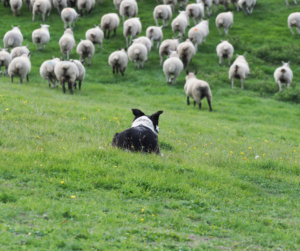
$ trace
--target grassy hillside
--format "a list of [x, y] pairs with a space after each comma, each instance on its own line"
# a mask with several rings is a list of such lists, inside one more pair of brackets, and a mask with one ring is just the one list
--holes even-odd
[[[176, 85], [167, 85], [159, 62], [158, 51], [153, 48], [144, 69], [136, 69], [131, 61], [124, 77], [114, 76], [107, 62], [109, 54], [126, 45], [120, 25], [115, 38], [104, 41], [103, 48], [96, 50], [81, 90], [71, 95], [62, 93], [62, 88], [51, 89], [38, 73], [42, 62], [54, 56], [61, 57], [58, 41], [63, 33], [63, 24], [56, 10], [43, 22], [38, 15], [35, 22], [30, 21], [32, 17], [24, 5], [20, 17], [13, 17], [10, 9], [0, 6], [1, 21], [0, 32], [2, 38], [11, 25], [20, 25], [24, 38], [24, 45], [28, 44], [32, 54], [32, 69], [29, 82], [22, 85], [16, 80], [12, 85], [9, 78], [0, 76], [0, 250], [239, 250], [300, 250], [299, 223], [300, 163], [299, 107], [300, 95], [299, 78], [299, 35], [292, 36], [287, 26], [287, 17], [291, 13], [299, 10], [299, 6], [286, 6], [283, 0], [259, 0], [252, 15], [245, 18], [241, 12], [235, 12], [235, 22], [228, 37], [238, 54], [248, 53], [251, 75], [245, 80], [245, 90], [240, 90], [240, 82], [236, 81], [236, 88], [232, 90], [226, 65], [219, 67], [215, 47], [224, 36], [220, 36], [214, 24], [216, 13], [210, 19], [210, 33], [206, 43], [201, 45], [188, 70], [199, 72], [198, 77], [209, 82], [213, 95], [213, 112], [209, 113], [207, 102], [203, 102], [202, 110], [186, 105], [186, 98], [183, 90], [185, 74], [181, 74]], [[164, 157], [126, 152], [109, 147], [114, 133], [130, 127], [133, 117], [130, 108], [139, 108], [148, 115], [161, 109], [159, 141]], [[91, 15], [79, 19], [74, 30], [76, 41], [83, 38], [86, 30], [99, 23], [103, 14], [116, 11], [111, 1], [105, 0], [102, 6], [97, 4]], [[281, 60], [290, 61], [295, 76], [291, 89], [279, 93], [273, 77], [274, 70], [281, 65]], [[44, 51], [37, 51], [31, 40], [31, 33], [42, 23], [50, 24], [51, 40]], [[156, 1], [138, 1], [144, 36], [147, 27], [155, 24], [152, 14]], [[172, 37], [170, 25], [163, 30], [165, 39]], [[71, 58], [79, 58], [74, 49]]]

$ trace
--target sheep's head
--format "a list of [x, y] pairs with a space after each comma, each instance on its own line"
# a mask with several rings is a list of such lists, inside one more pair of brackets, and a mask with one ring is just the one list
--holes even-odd
[[167, 57], [171, 58], [174, 57], [179, 58], [179, 56], [177, 52], [178, 51], [175, 51], [169, 50], [169, 56]]
[[197, 70], [193, 73], [188, 71], [188, 69], [186, 72], [187, 76], [186, 77], [186, 81], [188, 81], [190, 79], [196, 78], [195, 74], [196, 75], [197, 74]]
[[290, 68], [290, 61], [286, 63], [283, 61], [282, 62], [283, 66], [286, 67]]

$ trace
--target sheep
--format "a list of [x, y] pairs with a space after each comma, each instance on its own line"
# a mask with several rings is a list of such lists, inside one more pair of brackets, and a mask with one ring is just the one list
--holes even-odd
[[290, 62], [286, 63], [282, 61], [283, 66], [276, 69], [274, 73], [274, 76], [275, 80], [279, 87], [279, 91], [282, 92], [281, 82], [286, 83], [286, 86], [289, 88], [291, 84], [293, 77], [293, 73], [291, 69], [290, 68]]
[[40, 68], [40, 74], [42, 78], [48, 81], [49, 88], [50, 87], [52, 82], [52, 88], [58, 87], [58, 85], [55, 85], [57, 80], [56, 76], [54, 72], [54, 70], [56, 63], [60, 61], [60, 59], [53, 56], [52, 60], [48, 60], [44, 62], [43, 63]]
[[[204, 8], [204, 4], [202, 2], [200, 3], [194, 4], [190, 4], [186, 7], [186, 11], [189, 17], [193, 19], [195, 26], [196, 26], [199, 21], [203, 18], [205, 18]], [[197, 22], [195, 21], [198, 20]]]
[[9, 65], [12, 60], [11, 54], [7, 51], [10, 49], [4, 49], [0, 48], [0, 75], [4, 74], [3, 73], [1, 67], [4, 66], [5, 68], [4, 76], [5, 75], [9, 74], [8, 73], [8, 67]]
[[223, 5], [225, 10], [227, 10], [228, 7], [229, 9], [229, 4], [228, 0], [213, 0], [213, 4], [215, 5], [215, 12], [214, 10], [215, 14], [218, 10], [219, 3], [220, 4], [222, 4]]
[[234, 51], [234, 47], [227, 41], [225, 41], [221, 40], [221, 42], [216, 48], [217, 54], [219, 57], [219, 64], [221, 67], [222, 61], [223, 56], [225, 59], [227, 56], [228, 60], [228, 66], [230, 66], [231, 60], [231, 59], [233, 56]]
[[77, 0], [68, 0], [68, 6], [74, 8], [77, 6]]
[[24, 54], [22, 56], [14, 58], [9, 65], [8, 69], [8, 73], [11, 77], [11, 81], [13, 84], [13, 79], [15, 75], [19, 75], [20, 79], [20, 82], [23, 83], [23, 79], [26, 77], [27, 78], [27, 82], [29, 82], [29, 77], [28, 75], [31, 69], [31, 63], [28, 55]]
[[175, 51], [170, 51], [170, 54], [168, 59], [164, 62], [163, 66], [163, 70], [165, 75], [167, 79], [167, 83], [171, 83], [171, 75], [173, 75], [173, 84], [175, 84], [177, 78], [180, 74], [184, 67], [183, 63], [182, 62], [179, 58], [179, 56], [177, 52]]
[[163, 63], [163, 61], [164, 55], [168, 55], [169, 53], [169, 51], [177, 51], [177, 48], [179, 44], [179, 40], [174, 38], [172, 39], [168, 39], [163, 41], [160, 46], [159, 51], [160, 61], [160, 65], [164, 64]]
[[[288, 0], [284, 0], [286, 1], [286, 5], [289, 6]], [[292, 0], [295, 2], [293, 3], [297, 5], [297, 1], [296, 0]]]
[[[126, 38], [126, 43], [127, 47], [131, 44], [132, 40], [132, 37], [135, 37], [140, 34], [142, 29], [142, 25], [139, 19], [140, 18], [130, 18], [124, 22], [123, 33]], [[130, 34], [130, 42], [128, 45], [128, 37]]]
[[189, 0], [178, 0], [180, 9], [182, 6], [182, 2], [184, 6], [184, 10], [186, 8], [188, 1]]
[[233, 6], [233, 8], [235, 8], [235, 4], [236, 4], [237, 12], [239, 12], [239, 8], [238, 1], [240, 0], [231, 0], [231, 2]]
[[69, 56], [76, 44], [73, 33], [72, 28], [67, 28], [69, 29], [65, 29], [64, 34], [61, 38], [60, 37], [59, 44], [60, 48], [63, 55], [64, 57], [66, 53], [67, 55], [67, 59], [69, 59]]
[[178, 45], [177, 49], [179, 56], [179, 57], [182, 61], [184, 66], [184, 68], [186, 68], [189, 62], [195, 54], [196, 53], [195, 48], [193, 44], [190, 39], [186, 39], [186, 41]]
[[228, 31], [231, 26], [232, 26], [233, 22], [233, 12], [229, 12], [231, 11], [227, 12], [221, 13], [217, 16], [216, 21], [216, 26], [219, 30], [220, 35], [222, 35], [221, 28], [222, 27], [223, 27], [226, 35], [228, 35]]
[[57, 9], [59, 16], [61, 13], [60, 9], [62, 8], [63, 9], [67, 7], [68, 7], [68, 5], [67, 0], [52, 0], [53, 4], [53, 6]]
[[68, 61], [60, 61], [56, 63], [54, 70], [55, 75], [60, 84], [62, 85], [63, 89], [63, 93], [66, 93], [65, 82], [69, 83], [68, 84], [68, 90], [69, 88], [71, 94], [73, 94], [73, 86], [75, 85], [76, 79], [77, 79], [79, 75], [79, 71], [77, 66], [75, 63]]
[[77, 7], [78, 11], [82, 17], [83, 13], [82, 15], [83, 8], [85, 8], [86, 15], [90, 14], [95, 4], [95, 0], [77, 0]]
[[123, 24], [125, 20], [125, 16], [129, 17], [130, 18], [136, 17], [138, 13], [138, 6], [135, 0], [123, 0], [120, 5], [119, 13], [123, 18]]
[[12, 26], [12, 30], [6, 32], [3, 38], [4, 47], [7, 48], [12, 48], [16, 47], [21, 46], [23, 41], [23, 37], [21, 32], [20, 30], [20, 26], [16, 27]]
[[64, 27], [66, 30], [68, 22], [69, 23], [69, 27], [70, 29], [73, 24], [73, 27], [75, 27], [75, 23], [80, 15], [80, 14], [77, 13], [75, 9], [71, 8], [64, 8], [61, 13], [61, 17], [63, 22], [64, 22]]
[[205, 41], [207, 36], [208, 36], [209, 32], [209, 21], [207, 20], [208, 21], [203, 20], [197, 25], [193, 27], [189, 30], [188, 35], [189, 39], [195, 44], [196, 52], [198, 51], [198, 45]]
[[99, 45], [98, 48], [101, 48], [104, 34], [103, 35], [103, 31], [100, 28], [100, 27], [94, 24], [94, 28], [87, 30], [85, 34], [86, 40], [88, 40], [92, 42], [93, 44], [97, 44]]
[[11, 56], [13, 60], [14, 58], [22, 56], [24, 54], [26, 54], [29, 58], [30, 52], [28, 49], [28, 45], [29, 47], [28, 43], [26, 46], [22, 46], [16, 47], [11, 50]]
[[128, 61], [128, 57], [126, 53], [126, 49], [121, 49], [120, 51], [116, 51], [112, 53], [109, 57], [108, 62], [110, 66], [111, 66], [113, 70], [113, 74], [118, 74], [118, 70], [120, 70], [120, 72], [124, 77], [124, 73], [127, 67]]
[[1, 0], [1, 1], [4, 6], [5, 7], [9, 7], [9, 0]]
[[146, 35], [151, 41], [153, 47], [153, 42], [156, 41], [157, 43], [157, 50], [159, 47], [159, 45], [163, 38], [163, 36], [162, 27], [151, 26], [147, 28], [146, 33]]
[[[78, 80], [79, 90], [81, 90], [81, 86], [82, 82], [84, 79], [86, 71], [84, 66], [83, 65], [83, 61], [75, 60], [72, 59], [69, 61], [75, 63], [76, 67], [77, 66], [79, 74], [76, 79], [77, 82]], [[75, 89], [77, 89], [77, 85], [75, 81], [75, 86], [74, 84]]]
[[37, 51], [38, 50], [44, 49], [46, 44], [49, 42], [50, 38], [49, 27], [51, 26], [47, 25], [42, 25], [41, 23], [41, 28], [39, 29], [34, 30], [32, 34], [32, 39], [33, 43], [35, 43], [37, 47]]
[[16, 16], [16, 12], [18, 17], [20, 15], [20, 11], [22, 7], [22, 0], [10, 0], [10, 4], [11, 8], [12, 11], [14, 16]]
[[206, 9], [207, 15], [210, 16], [212, 15], [212, 9], [211, 11], [212, 5], [212, 0], [197, 0], [197, 3], [199, 3], [203, 2], [204, 6]]
[[[113, 31], [114, 31], [114, 38], [116, 34], [116, 29], [118, 28], [120, 21], [118, 15], [114, 13], [110, 13], [105, 15], [101, 18], [101, 29], [103, 30], [104, 34], [104, 38], [105, 38], [109, 39], [110, 32]], [[108, 30], [108, 35], [106, 35], [106, 30]]]
[[288, 18], [288, 26], [290, 29], [293, 36], [294, 34], [293, 27], [296, 27], [296, 30], [300, 36], [300, 30], [299, 32], [300, 24], [300, 12], [296, 12], [291, 14], [290, 14]]
[[45, 17], [47, 12], [48, 12], [48, 16], [50, 15], [51, 7], [51, 1], [49, 0], [36, 0], [34, 3], [32, 10], [33, 17], [32, 20], [33, 22], [35, 19], [35, 15], [38, 13], [42, 15], [42, 20], [45, 21]]
[[167, 27], [169, 21], [172, 17], [172, 10], [170, 5], [159, 5], [155, 7], [153, 14], [154, 20], [155, 18], [156, 26], [160, 26], [158, 24], [158, 20], [156, 19], [162, 19], [163, 23], [163, 27]]
[[30, 0], [24, 0], [24, 2], [26, 5], [29, 11], [33, 10], [32, 9], [32, 7], [30, 1]]
[[242, 55], [237, 55], [237, 57], [236, 59], [231, 66], [229, 70], [229, 79], [231, 79], [232, 83], [232, 88], [234, 88], [234, 78], [242, 79], [241, 80], [241, 88], [244, 89], [244, 81], [246, 77], [246, 76], [250, 74], [250, 71], [249, 66], [245, 58], [246, 54]]
[[197, 79], [195, 75], [196, 75], [197, 71], [193, 73], [189, 73], [189, 71], [187, 71], [186, 82], [184, 88], [185, 92], [187, 96], [187, 105], [190, 105], [189, 97], [190, 98], [194, 99], [194, 107], [197, 103], [199, 107], [200, 110], [202, 105], [201, 100], [206, 97], [209, 107], [210, 112], [212, 112], [212, 108], [211, 103], [212, 99], [212, 95], [210, 87], [208, 83], [202, 80]]
[[85, 58], [88, 57], [88, 66], [92, 65], [91, 64], [91, 58], [93, 57], [95, 50], [94, 44], [89, 40], [81, 40], [81, 41], [78, 45], [76, 49], [77, 54], [81, 55], [80, 56], [80, 60], [84, 60], [82, 61], [85, 62]]
[[133, 44], [136, 43], [140, 43], [145, 45], [147, 49], [148, 54], [151, 50], [152, 44], [150, 39], [146, 37], [141, 36], [143, 37], [138, 37], [138, 38], [133, 40]]
[[175, 10], [175, 5], [177, 4], [177, 0], [163, 0], [163, 3], [166, 5], [170, 5], [172, 8], [173, 13]]
[[238, 3], [239, 6], [243, 11], [244, 16], [246, 16], [245, 10], [247, 11], [248, 15], [251, 15], [253, 11], [253, 9], [256, 3], [256, 0], [239, 0]]
[[186, 34], [185, 33], [186, 27], [188, 26], [189, 20], [188, 16], [186, 11], [179, 11], [179, 15], [173, 20], [171, 26], [172, 26], [172, 30], [175, 36], [176, 36], [176, 32], [178, 31], [179, 33], [178, 37], [181, 37]]
[[140, 43], [133, 43], [128, 49], [128, 56], [130, 61], [134, 61], [137, 69], [138, 68], [140, 63], [142, 68], [143, 68], [144, 62], [148, 60], [147, 57], [147, 50], [146, 46]]
[[113, 0], [113, 2], [115, 6], [115, 7], [119, 12], [120, 6], [120, 5], [123, 0]]

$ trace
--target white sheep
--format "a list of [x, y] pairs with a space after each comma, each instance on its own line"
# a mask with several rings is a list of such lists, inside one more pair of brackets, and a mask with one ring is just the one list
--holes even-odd
[[21, 46], [23, 41], [23, 37], [22, 34], [20, 30], [20, 26], [16, 27], [12, 26], [12, 30], [6, 32], [3, 38], [4, 47], [7, 48], [13, 48], [19, 46]]
[[128, 49], [128, 56], [129, 60], [134, 62], [136, 66], [138, 69], [140, 64], [142, 69], [143, 68], [144, 62], [148, 60], [147, 57], [147, 50], [146, 46], [140, 43], [133, 43]]
[[229, 9], [229, 4], [228, 0], [213, 0], [213, 4], [215, 5], [215, 12], [214, 10], [215, 14], [218, 10], [219, 4], [223, 5], [225, 10], [227, 10], [228, 7]]
[[196, 53], [195, 48], [193, 44], [190, 39], [186, 39], [186, 41], [178, 45], [177, 49], [179, 56], [179, 57], [182, 61], [184, 66], [184, 68], [186, 68], [188, 64], [191, 60], [192, 58], [195, 54]]
[[138, 37], [138, 38], [133, 40], [133, 44], [136, 43], [140, 43], [145, 45], [147, 49], [148, 54], [151, 50], [152, 44], [150, 39], [146, 37], [142, 36], [143, 37]]
[[177, 48], [179, 44], [179, 40], [174, 38], [172, 39], [168, 39], [163, 41], [160, 46], [159, 48], [160, 64], [161, 66], [163, 63], [164, 55], [169, 55], [169, 52], [172, 51], [177, 51]]
[[232, 88], [234, 88], [234, 78], [241, 79], [241, 88], [244, 89], [244, 81], [248, 74], [249, 76], [250, 72], [249, 66], [245, 58], [246, 54], [243, 55], [237, 55], [237, 57], [236, 59], [231, 66], [229, 70], [229, 79], [231, 79], [232, 83]]
[[184, 7], [183, 5], [184, 9], [186, 8], [188, 1], [189, 0], [178, 0], [180, 9], [181, 8], [183, 3]]
[[206, 9], [207, 15], [210, 16], [212, 15], [212, 9], [211, 11], [212, 5], [212, 0], [197, 0], [197, 3], [199, 3], [203, 2], [204, 6]]
[[9, 65], [8, 69], [8, 73], [11, 77], [11, 81], [13, 84], [13, 79], [15, 75], [19, 75], [20, 79], [20, 82], [23, 83], [23, 79], [26, 77], [27, 78], [27, 82], [29, 82], [29, 78], [28, 74], [30, 73], [31, 67], [31, 63], [29, 58], [30, 57], [25, 54], [22, 55], [22, 56], [14, 58]]
[[29, 52], [28, 47], [29, 45], [27, 44], [26, 46], [22, 46], [16, 47], [11, 50], [11, 56], [13, 60], [14, 58], [22, 56], [24, 54], [26, 54], [29, 58], [30, 54], [30, 50]]
[[123, 0], [120, 5], [119, 13], [123, 18], [123, 24], [125, 20], [125, 16], [129, 17], [127, 18], [132, 18], [137, 16], [138, 12], [138, 6], [135, 0]]
[[33, 16], [32, 21], [36, 20], [35, 19], [35, 15], [37, 14], [41, 14], [42, 16], [42, 20], [45, 21], [45, 17], [48, 11], [48, 16], [50, 15], [51, 9], [51, 1], [49, 0], [36, 0], [33, 5], [32, 12]]
[[50, 86], [51, 88], [51, 82], [53, 88], [58, 87], [58, 85], [55, 85], [57, 80], [56, 76], [54, 72], [54, 70], [56, 63], [60, 61], [60, 59], [53, 56], [52, 60], [48, 60], [44, 62], [43, 63], [40, 68], [40, 74], [42, 78], [48, 81], [49, 88]]
[[42, 25], [41, 23], [41, 28], [39, 29], [34, 30], [32, 34], [32, 39], [33, 43], [35, 43], [37, 47], [37, 51], [38, 50], [44, 49], [46, 44], [49, 42], [50, 38], [49, 27], [51, 26], [47, 25]]
[[82, 59], [84, 63], [85, 61], [86, 56], [88, 59], [88, 66], [92, 65], [91, 64], [91, 58], [93, 57], [95, 50], [94, 44], [89, 40], [81, 40], [76, 49], [77, 54], [81, 55], [80, 56], [80, 62]]
[[235, 4], [236, 4], [236, 8], [239, 13], [239, 8], [238, 1], [240, 0], [231, 0], [231, 2], [233, 6], [233, 8], [235, 8]]
[[86, 31], [85, 35], [86, 39], [91, 41], [93, 44], [97, 44], [99, 45], [98, 48], [101, 48], [104, 34], [103, 35], [103, 31], [100, 28], [99, 26], [95, 25], [94, 26], [95, 28], [90, 29]]
[[61, 17], [63, 22], [64, 22], [64, 28], [66, 29], [69, 22], [69, 28], [71, 28], [73, 23], [73, 27], [75, 27], [75, 23], [80, 15], [80, 14], [77, 13], [75, 9], [71, 8], [64, 8], [61, 13]]
[[30, 0], [24, 0], [24, 2], [26, 5], [29, 11], [33, 10], [32, 9], [32, 7], [30, 1]]
[[77, 7], [78, 11], [82, 17], [83, 14], [82, 14], [84, 7], [85, 9], [86, 15], [90, 14], [92, 10], [93, 9], [95, 4], [95, 0], [77, 0]]
[[53, 4], [53, 5], [57, 10], [59, 15], [61, 15], [60, 9], [63, 9], [67, 7], [68, 5], [68, 4], [67, 0], [52, 0]]
[[[84, 79], [86, 71], [84, 66], [83, 65], [83, 61], [81, 61], [72, 59], [69, 61], [75, 63], [76, 67], [77, 66], [79, 74], [76, 79], [77, 82], [78, 80], [79, 90], [81, 90], [82, 81], [84, 80]], [[77, 88], [76, 82], [75, 81], [75, 85], [74, 86], [76, 90]]]
[[221, 13], [216, 17], [216, 26], [219, 30], [220, 35], [222, 35], [221, 28], [222, 27], [223, 27], [226, 35], [228, 35], [228, 31], [231, 26], [232, 26], [233, 22], [233, 12], [229, 12], [231, 11], [227, 12]]
[[172, 30], [175, 36], [176, 36], [176, 32], [179, 32], [178, 37], [180, 37], [181, 38], [184, 34], [185, 36], [185, 32], [187, 25], [188, 27], [189, 22], [189, 18], [186, 11], [179, 11], [179, 15], [173, 20], [171, 26], [172, 26]]
[[234, 51], [234, 47], [227, 41], [225, 41], [221, 40], [221, 43], [217, 45], [216, 50], [219, 57], [219, 65], [223, 64], [222, 63], [222, 58], [228, 58], [228, 66], [230, 66], [231, 60], [231, 59], [233, 56]]
[[[163, 66], [163, 70], [165, 75], [167, 79], [167, 83], [171, 83], [171, 82], [173, 78], [173, 84], [175, 84], [177, 78], [180, 74], [184, 67], [183, 63], [182, 62], [179, 58], [179, 56], [177, 52], [175, 51], [170, 51], [169, 58], [164, 62]], [[171, 76], [173, 75], [173, 77], [171, 80]]]
[[120, 5], [123, 0], [113, 0], [113, 2], [115, 6], [115, 7], [118, 11], [120, 9]]
[[14, 16], [16, 16], [16, 12], [18, 17], [20, 15], [20, 11], [22, 7], [22, 0], [10, 0], [10, 4], [11, 8], [12, 11]]
[[[116, 34], [116, 30], [119, 26], [120, 21], [118, 15], [114, 13], [110, 13], [103, 16], [102, 15], [101, 22], [101, 29], [103, 30], [104, 34], [104, 38], [110, 39], [109, 38], [110, 32], [113, 31], [114, 31], [114, 37]], [[108, 35], [106, 35], [106, 30], [108, 30]]]
[[163, 36], [162, 27], [151, 26], [147, 28], [146, 33], [146, 35], [151, 41], [153, 47], [153, 41], [157, 42], [157, 50], [159, 47], [159, 45], [163, 38]]
[[[286, 5], [288, 6], [289, 5], [288, 0], [284, 0], [286, 1]], [[296, 3], [297, 5], [297, 1], [295, 0], [293, 0], [295, 5]]]
[[253, 9], [256, 3], [256, 0], [239, 0], [238, 3], [239, 6], [243, 11], [244, 16], [246, 16], [245, 9], [249, 15], [251, 15], [253, 11]]
[[175, 5], [177, 4], [177, 0], [163, 0], [163, 3], [166, 5], [170, 5], [172, 8], [173, 13], [175, 10]]
[[207, 20], [208, 21], [203, 20], [197, 25], [193, 27], [189, 30], [188, 35], [189, 39], [195, 44], [196, 52], [198, 51], [198, 45], [205, 41], [207, 36], [208, 36], [209, 32], [209, 21]]
[[297, 31], [299, 35], [300, 33], [299, 29], [300, 27], [300, 12], [297, 12], [290, 14], [288, 18], [288, 26], [290, 29], [292, 34], [294, 35], [293, 27], [296, 27], [296, 31]]
[[190, 4], [186, 7], [186, 11], [189, 17], [193, 19], [195, 25], [197, 25], [199, 21], [203, 18], [205, 18], [204, 8], [204, 4], [202, 2], [200, 3], [194, 4]]
[[[140, 18], [130, 18], [124, 22], [123, 33], [126, 39], [126, 45], [127, 47], [130, 45], [132, 41], [132, 37], [135, 37], [140, 34], [142, 29], [142, 25], [139, 19]], [[130, 41], [128, 45], [128, 37], [130, 34]]]
[[60, 48], [63, 55], [63, 56], [67, 55], [67, 59], [69, 59], [69, 56], [76, 44], [73, 33], [72, 28], [67, 28], [69, 29], [65, 29], [63, 36], [60, 38], [59, 43]]
[[118, 74], [118, 70], [120, 70], [120, 72], [124, 77], [124, 73], [127, 67], [128, 61], [128, 57], [126, 53], [126, 49], [121, 49], [120, 51], [116, 51], [112, 53], [109, 57], [108, 62], [110, 66], [111, 66], [113, 70], [113, 74]]
[[190, 98], [194, 99], [194, 107], [197, 103], [199, 107], [200, 110], [202, 105], [201, 100], [206, 97], [209, 107], [211, 113], [212, 109], [211, 103], [212, 99], [212, 95], [210, 87], [208, 83], [202, 80], [197, 79], [195, 75], [196, 75], [197, 71], [193, 73], [189, 73], [187, 70], [186, 82], [184, 88], [187, 98], [187, 105], [190, 105], [189, 97]]
[[172, 17], [172, 10], [170, 5], [159, 5], [155, 7], [153, 14], [154, 20], [155, 18], [156, 26], [160, 26], [158, 24], [158, 19], [162, 19], [163, 25], [165, 27], [167, 26], [169, 21]]
[[10, 49], [4, 49], [0, 48], [0, 75], [4, 74], [3, 73], [1, 67], [4, 66], [5, 68], [4, 76], [5, 75], [9, 74], [8, 73], [8, 67], [10, 63], [12, 60], [11, 54], [7, 51]]
[[280, 93], [282, 90], [281, 83], [286, 83], [286, 86], [289, 88], [292, 82], [293, 77], [293, 73], [291, 69], [290, 68], [290, 62], [286, 63], [282, 61], [283, 65], [283, 66], [276, 69], [274, 73], [274, 76], [275, 80], [279, 87], [279, 89]]

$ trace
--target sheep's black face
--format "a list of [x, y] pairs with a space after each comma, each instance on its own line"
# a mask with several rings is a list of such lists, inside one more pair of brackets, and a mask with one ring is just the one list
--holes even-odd
[[159, 115], [163, 113], [163, 111], [159, 111], [149, 116], [144, 114], [143, 112], [138, 109], [132, 109], [133, 115], [135, 116], [133, 120], [134, 121], [140, 117], [144, 116], [148, 117], [152, 122], [155, 130], [158, 134]]

